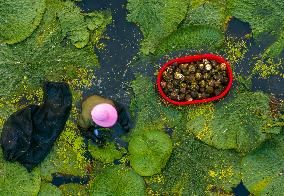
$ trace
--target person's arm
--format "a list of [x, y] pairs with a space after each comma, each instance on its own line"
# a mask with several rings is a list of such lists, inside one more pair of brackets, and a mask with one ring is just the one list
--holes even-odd
[[127, 107], [126, 107], [122, 104], [118, 102], [114, 101], [113, 101], [117, 110], [118, 114], [118, 120], [117, 122], [124, 131], [129, 132], [129, 130], [133, 128], [134, 127], [133, 122], [131, 118], [130, 113]]

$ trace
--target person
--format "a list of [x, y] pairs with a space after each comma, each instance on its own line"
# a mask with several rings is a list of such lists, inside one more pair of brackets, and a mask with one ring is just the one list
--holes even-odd
[[78, 120], [78, 126], [81, 131], [86, 138], [90, 138], [94, 141], [103, 140], [105, 139], [103, 133], [107, 131], [98, 131], [103, 129], [108, 128], [113, 130], [113, 138], [117, 137], [122, 134], [129, 132], [133, 125], [130, 116], [128, 109], [123, 105], [113, 100], [107, 99], [98, 95], [93, 95], [86, 98], [82, 103], [81, 108], [82, 110]]

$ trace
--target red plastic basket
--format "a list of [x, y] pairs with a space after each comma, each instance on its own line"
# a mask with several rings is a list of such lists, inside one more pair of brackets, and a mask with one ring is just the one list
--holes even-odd
[[[233, 74], [230, 65], [225, 59], [220, 56], [219, 56], [212, 54], [202, 54], [198, 55], [186, 56], [182, 57], [173, 59], [164, 64], [164, 65], [160, 70], [157, 77], [157, 84], [158, 90], [161, 96], [167, 101], [175, 105], [184, 105], [193, 104], [204, 103], [214, 101], [222, 98], [227, 94], [230, 89], [232, 85], [233, 78]], [[200, 100], [196, 100], [180, 102], [175, 101], [166, 96], [166, 94], [164, 93], [160, 84], [161, 83], [162, 75], [166, 68], [175, 62], [180, 63], [188, 63], [194, 61], [202, 60], [203, 59], [214, 60], [219, 63], [225, 63], [227, 67], [227, 74], [228, 72], [229, 81], [228, 85], [222, 93], [214, 97], [212, 97]]]

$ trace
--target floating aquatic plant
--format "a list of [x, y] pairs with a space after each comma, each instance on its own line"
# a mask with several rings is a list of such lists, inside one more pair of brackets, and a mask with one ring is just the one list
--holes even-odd
[[117, 149], [114, 143], [108, 142], [102, 147], [100, 147], [90, 141], [89, 142], [88, 149], [90, 152], [93, 158], [104, 163], [111, 163], [118, 159], [119, 159], [123, 156], [122, 155], [126, 153], [126, 149], [122, 147], [119, 149]]
[[[161, 123], [165, 117], [162, 115], [158, 115], [149, 120], [149, 116], [154, 116], [157, 112], [152, 113], [146, 110], [145, 109], [146, 103], [142, 104], [142, 99], [145, 99], [145, 94], [141, 93], [142, 89], [146, 89], [150, 96], [148, 99], [152, 106], [152, 111], [156, 111], [156, 108], [167, 108], [167, 110], [172, 110], [171, 121], [168, 121], [167, 125], [173, 127], [173, 151], [170, 158], [161, 173], [150, 177], [146, 177], [147, 189], [147, 194], [198, 194], [202, 195], [206, 193], [222, 192], [231, 192], [231, 188], [238, 184], [240, 181], [240, 156], [235, 152], [218, 150], [194, 139], [194, 136], [182, 125], [186, 124], [186, 118], [181, 114], [190, 108], [186, 107], [185, 110], [175, 108], [175, 109], [165, 105], [157, 96], [157, 92], [154, 91], [154, 83], [146, 77], [138, 76], [136, 80], [133, 83], [135, 97], [131, 100], [139, 106], [137, 127], [133, 130], [134, 137], [138, 140], [135, 135], [138, 135], [147, 131], [150, 132], [164, 128]], [[142, 145], [139, 144], [140, 148], [135, 147], [134, 151], [140, 151]], [[144, 157], [147, 157], [147, 155], [152, 153], [146, 153]], [[131, 145], [129, 148], [131, 155]], [[144, 167], [148, 166], [145, 162]], [[144, 116], [146, 112], [147, 116]]]
[[4, 159], [1, 147], [0, 150], [0, 195], [23, 195], [30, 196], [28, 195], [36, 196], [38, 192], [40, 189], [41, 180], [39, 168], [35, 170], [30, 173], [22, 166], [18, 163], [12, 163], [4, 160]]
[[144, 35], [144, 39], [141, 44], [142, 46], [141, 50], [143, 54], [153, 53], [158, 49], [158, 53], [167, 52], [174, 50], [189, 48], [201, 49], [203, 47], [210, 49], [220, 46], [223, 40], [223, 35], [222, 33], [225, 28], [225, 22], [227, 19], [227, 15], [225, 7], [226, 3], [225, 1], [212, 2], [204, 1], [186, 1], [182, 0], [174, 1], [170, 0], [164, 1], [150, 1], [146, 2], [141, 0], [139, 1], [132, 1], [130, 0], [127, 7], [130, 12], [128, 16], [129, 21], [138, 23]]
[[283, 171], [284, 165], [284, 153], [283, 155], [284, 147], [284, 137], [283, 133], [280, 135], [274, 136], [271, 140], [264, 143], [261, 147], [250, 153], [243, 159], [242, 164], [242, 169], [243, 173], [242, 175], [243, 181], [245, 185], [252, 194], [259, 195], [281, 195], [284, 191], [283, 182], [284, 184], [284, 169]]
[[0, 44], [6, 43], [9, 44], [13, 44], [24, 40], [31, 35], [40, 23], [45, 10], [45, 0], [22, 0], [16, 1], [10, 0], [1, 1], [0, 14]]
[[67, 1], [62, 4], [62, 8], [58, 11], [58, 15], [63, 35], [71, 40], [71, 43], [78, 48], [82, 48], [86, 46], [90, 42], [93, 44], [98, 42], [98, 41], [107, 25], [111, 23], [111, 16], [109, 12], [97, 12], [82, 14], [80, 8], [76, 6], [71, 2]]
[[126, 168], [122, 166], [115, 166], [106, 169], [102, 171], [102, 173], [96, 176], [95, 177], [93, 181], [89, 186], [90, 186], [90, 190], [89, 190], [91, 195], [99, 195], [103, 196], [112, 195], [122, 195], [129, 196], [134, 195], [141, 196], [145, 195], [145, 184], [142, 177], [141, 177], [131, 169], [130, 168]]
[[279, 76], [284, 79], [284, 75], [283, 70], [284, 70], [283, 63], [283, 59], [278, 59], [278, 60], [270, 58], [264, 60], [263, 58], [258, 58], [256, 61], [252, 71], [252, 74], [264, 79], [267, 79], [272, 76]]
[[279, 57], [284, 48], [283, 42], [284, 16], [283, 12], [284, 2], [281, 0], [243, 0], [239, 1], [230, 1], [229, 6], [230, 14], [234, 16], [243, 21], [249, 22], [250, 26], [252, 27], [253, 35], [258, 41], [264, 38], [264, 36], [274, 36], [276, 39], [272, 45], [267, 48], [266, 52], [266, 56], [269, 56], [273, 58]]
[[137, 23], [140, 27], [144, 35], [144, 39], [141, 45], [142, 45], [141, 51], [145, 54], [153, 53], [156, 47], [162, 39], [166, 37], [176, 30], [179, 24], [181, 23], [185, 16], [187, 11], [187, 6], [188, 0], [152, 0], [148, 1], [140, 0], [129, 0], [128, 3], [127, 8], [130, 12], [128, 16], [129, 21]]
[[193, 48], [197, 50], [204, 49], [212, 50], [218, 48], [222, 46], [224, 40], [224, 36], [222, 32], [218, 29], [215, 27], [205, 26], [200, 25], [196, 26], [190, 26], [182, 28], [179, 29], [167, 37], [158, 45], [155, 53], [160, 54], [165, 54], [171, 51], [179, 50], [187, 48]]
[[50, 183], [42, 183], [41, 186], [40, 190], [38, 194], [38, 196], [51, 196], [49, 195], [56, 196], [61, 196], [62, 194], [61, 190], [55, 186]]
[[172, 143], [170, 138], [165, 132], [157, 130], [143, 130], [145, 131], [140, 131], [136, 134], [132, 135], [130, 139], [129, 146], [130, 160], [130, 164], [137, 173], [142, 176], [151, 176], [158, 173], [163, 169], [167, 162], [171, 154], [172, 148]]
[[[147, 127], [150, 128], [151, 123], [155, 127], [157, 126], [162, 127], [167, 126], [171, 126], [173, 127], [179, 123], [179, 121], [182, 117], [182, 113], [176, 108], [170, 105], [166, 105], [162, 100], [158, 94], [155, 88], [155, 84], [153, 83], [149, 77], [144, 77], [138, 74], [136, 80], [132, 81], [131, 88], [132, 86], [135, 96], [132, 100], [131, 105], [132, 114], [136, 114], [137, 119], [136, 128], [138, 128], [131, 131], [135, 133], [138, 130], [146, 130], [142, 127]], [[161, 120], [157, 123], [157, 119]]]
[[[218, 38], [222, 38], [222, 34], [226, 29], [227, 24], [231, 17], [235, 17], [245, 22], [248, 22], [252, 28], [254, 38], [258, 41], [268, 35], [274, 37], [275, 41], [266, 49], [263, 56], [275, 58], [279, 57], [282, 53], [284, 48], [283, 40], [283, 30], [284, 28], [282, 7], [284, 7], [283, 1], [279, 0], [275, 1], [271, 0], [255, 0], [227, 1], [223, 0], [219, 1], [185, 1], [181, 0], [177, 1], [168, 1], [163, 3], [158, 1], [150, 1], [146, 2], [141, 0], [135, 2], [130, 0], [128, 4], [129, 15], [128, 16], [129, 21], [138, 23], [144, 35], [144, 39], [142, 42], [142, 51], [144, 54], [153, 53], [163, 45], [162, 50], [168, 51], [190, 48], [195, 49], [192, 43], [203, 47], [202, 49], [212, 49], [210, 42]], [[172, 17], [168, 17], [167, 11], [175, 2], [181, 6], [172, 8]], [[208, 46], [199, 43], [204, 43], [209, 40]], [[206, 37], [204, 28], [207, 29], [208, 34]], [[197, 41], [193, 35], [197, 35], [199, 41]], [[217, 43], [223, 42], [223, 39], [219, 39]], [[162, 22], [167, 20], [167, 25]], [[219, 46], [216, 43], [212, 46]], [[161, 52], [162, 49], [157, 50]]]
[[273, 120], [269, 104], [269, 96], [260, 92], [243, 92], [235, 95], [235, 98], [232, 98], [226, 102], [226, 99], [216, 105], [208, 104], [201, 106], [197, 106], [189, 110], [187, 125], [187, 129], [193, 133], [197, 138], [206, 143], [220, 149], [234, 149], [240, 152], [248, 152], [258, 147], [263, 142], [271, 137], [271, 134], [279, 134], [282, 127], [275, 127], [267, 128], [266, 124], [270, 124]]
[[[72, 45], [73, 42], [78, 44], [85, 41], [80, 40], [80, 31], [76, 31], [77, 41], [65, 39], [67, 32], [73, 31], [72, 27], [78, 23], [76, 20], [75, 14], [69, 14], [63, 17], [66, 20], [59, 22], [58, 18], [57, 18], [62, 9], [67, 9], [66, 6], [71, 6], [72, 3], [68, 2], [63, 2], [55, 0], [46, 1], [46, 10], [43, 16], [41, 23], [38, 28], [34, 31], [32, 35], [22, 42], [11, 45], [0, 44], [0, 71], [1, 77], [0, 81], [2, 85], [0, 92], [0, 96], [6, 97], [10, 98], [15, 95], [20, 95], [27, 91], [32, 92], [40, 86], [44, 80], [55, 81], [62, 81], [67, 70], [71, 68], [90, 68], [96, 65], [98, 65], [97, 58], [93, 50], [92, 44], [89, 44], [82, 49], [78, 49]], [[107, 23], [103, 22], [103, 25], [99, 26], [92, 31], [96, 35], [101, 35]], [[110, 22], [109, 15], [104, 15], [108, 17], [104, 20]], [[76, 8], [76, 14], [81, 16], [78, 9]], [[94, 20], [88, 21], [88, 25], [92, 22], [95, 24]], [[86, 31], [88, 31], [86, 23]]]
[[175, 129], [173, 134], [174, 148], [171, 156], [165, 168], [159, 176], [160, 181], [153, 177], [147, 178], [146, 182], [148, 185], [148, 193], [152, 194], [169, 195], [224, 195], [232, 193], [232, 187], [236, 186], [241, 180], [240, 162], [241, 158], [239, 154], [233, 151], [225, 150], [218, 150], [203, 143], [194, 139], [194, 136], [183, 128], [181, 123], [181, 125]]
[[67, 183], [69, 184], [64, 184], [60, 186], [59, 187], [60, 191], [61, 189], [62, 195], [72, 195], [85, 196], [89, 195], [87, 191], [87, 189], [85, 185], [72, 183]]
[[233, 69], [235, 67], [235, 63], [236, 64], [243, 60], [248, 51], [248, 47], [245, 39], [239, 39], [232, 37], [226, 37], [224, 43], [225, 43], [224, 46], [223, 51], [224, 49], [224, 54], [225, 54]]
[[68, 2], [64, 2], [63, 7], [58, 14], [59, 19], [62, 30], [63, 35], [66, 36], [68, 35], [71, 41], [77, 48], [81, 48], [87, 45], [89, 41], [90, 34], [83, 16], [79, 7], [75, 6], [72, 2], [66, 1]]
[[[134, 138], [148, 130], [150, 132], [158, 129], [162, 129], [165, 124], [173, 126], [173, 134], [172, 139], [174, 147], [170, 157], [164, 169], [159, 173], [150, 177], [145, 177], [147, 188], [147, 193], [151, 195], [156, 194], [179, 194], [198, 195], [211, 194], [232, 195], [232, 190], [242, 179], [246, 185], [245, 177], [240, 174], [248, 172], [250, 169], [246, 167], [241, 167], [242, 155], [251, 151], [244, 159], [245, 160], [257, 149], [261, 150], [271, 137], [277, 137], [283, 126], [281, 122], [281, 115], [273, 118], [271, 113], [269, 104], [270, 100], [267, 94], [259, 92], [249, 92], [249, 84], [245, 84], [251, 80], [238, 79], [238, 92], [234, 87], [232, 92], [221, 102], [186, 107], [185, 110], [176, 108], [174, 109], [167, 108], [171, 113], [176, 112], [171, 121], [165, 121], [166, 116], [160, 115], [158, 108], [167, 107], [158, 97], [154, 89], [154, 83], [146, 77], [138, 76], [136, 80], [132, 82], [135, 95], [132, 101], [138, 108], [137, 115], [138, 119], [136, 128], [133, 131]], [[149, 94], [149, 104], [150, 102], [153, 110], [147, 110], [147, 103], [142, 101], [145, 97], [145, 94], [139, 93], [146, 89]], [[261, 172], [263, 169], [257, 168], [254, 173]], [[200, 132], [191, 133], [193, 129], [200, 130]], [[231, 150], [222, 150], [224, 149], [234, 149], [240, 151], [241, 153]], [[139, 148], [133, 150], [140, 151], [142, 144]], [[149, 116], [156, 116], [150, 120]], [[184, 114], [189, 113], [187, 118]], [[187, 123], [187, 127], [182, 126]], [[206, 143], [198, 141], [200, 139]], [[279, 147], [279, 143], [274, 145]], [[255, 183], [252, 179], [250, 183]]]
[[[187, 14], [183, 23], [183, 26], [194, 25], [206, 25], [207, 27], [211, 27], [218, 28], [222, 33], [225, 29], [225, 25], [228, 19], [227, 6], [227, 1], [225, 0], [214, 1], [200, 0], [197, 1], [195, 0], [188, 2], [188, 10]], [[200, 27], [196, 26], [197, 30]]]

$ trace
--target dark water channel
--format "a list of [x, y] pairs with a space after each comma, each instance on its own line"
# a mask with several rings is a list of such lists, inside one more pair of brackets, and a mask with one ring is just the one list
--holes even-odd
[[99, 94], [116, 100], [127, 105], [129, 104], [130, 100], [128, 90], [127, 92], [128, 85], [127, 81], [131, 81], [134, 79], [134, 75], [130, 68], [130, 63], [139, 51], [140, 47], [140, 42], [142, 39], [142, 34], [139, 28], [134, 23], [130, 23], [126, 20], [127, 12], [126, 8], [127, 0], [84, 0], [78, 4], [85, 12], [97, 10], [111, 10], [112, 14], [113, 23], [107, 27], [105, 34], [110, 39], [103, 39], [100, 41], [107, 46], [103, 49], [94, 49], [97, 55], [101, 66], [100, 69], [96, 69], [95, 72], [96, 79], [93, 88], [86, 91], [84, 96], [91, 94]]
[[[132, 62], [137, 60], [136, 56], [139, 52], [139, 44], [143, 37], [141, 32], [135, 24], [127, 22], [126, 16], [127, 12], [126, 8], [127, 0], [84, 0], [77, 4], [86, 12], [98, 10], [111, 10], [113, 19], [113, 23], [107, 27], [106, 34], [109, 38], [100, 41], [107, 46], [103, 49], [95, 49], [95, 51], [98, 56], [101, 67], [94, 70], [94, 73], [96, 77], [93, 88], [86, 90], [84, 96], [87, 96], [91, 94], [97, 94], [114, 99], [128, 106], [130, 102], [129, 87], [129, 82], [135, 78], [134, 72], [146, 72], [147, 75], [152, 75], [155, 71], [156, 68], [153, 67], [152, 58], [148, 57], [150, 61], [143, 59], [137, 61], [141, 66], [134, 69], [131, 66]], [[267, 80], [261, 80], [253, 77], [253, 90], [260, 90], [277, 95], [277, 97], [283, 98], [284, 80], [278, 77], [272, 77]], [[262, 43], [257, 43], [252, 39], [248, 40], [247, 44], [249, 48], [244, 61], [240, 63], [240, 66], [235, 67], [238, 74], [246, 75], [251, 66], [245, 67], [241, 65], [248, 65], [245, 61], [253, 55], [259, 54], [265, 48], [274, 41], [274, 38], [267, 36]], [[251, 32], [249, 24], [234, 18], [229, 24], [226, 34], [242, 39], [243, 36]], [[67, 176], [55, 175], [52, 183], [58, 186], [65, 183], [79, 183], [86, 184], [89, 179], [85, 178]], [[250, 194], [241, 182], [237, 187], [233, 188], [235, 195], [240, 196], [246, 196]], [[156, 61], [158, 65], [162, 65], [166, 61], [166, 57], [162, 57]]]
[[[257, 56], [265, 51], [265, 49], [271, 45], [276, 39], [276, 37], [268, 34], [261, 36], [261, 41], [251, 38], [245, 42], [248, 50], [243, 60], [236, 66], [235, 70], [237, 74], [245, 76], [250, 74], [254, 64], [256, 61], [252, 59], [253, 56]], [[258, 90], [275, 95], [277, 98], [284, 99], [284, 79], [279, 76], [270, 76], [269, 78], [265, 79], [258, 78], [256, 75], [252, 79], [252, 91], [258, 91]], [[237, 19], [238, 18], [233, 18], [229, 24], [226, 32], [226, 36], [229, 36], [237, 38], [237, 41], [243, 39], [245, 35], [252, 32], [249, 23], [243, 22]], [[284, 50], [280, 56], [284, 59]], [[284, 66], [281, 72], [284, 72]]]

